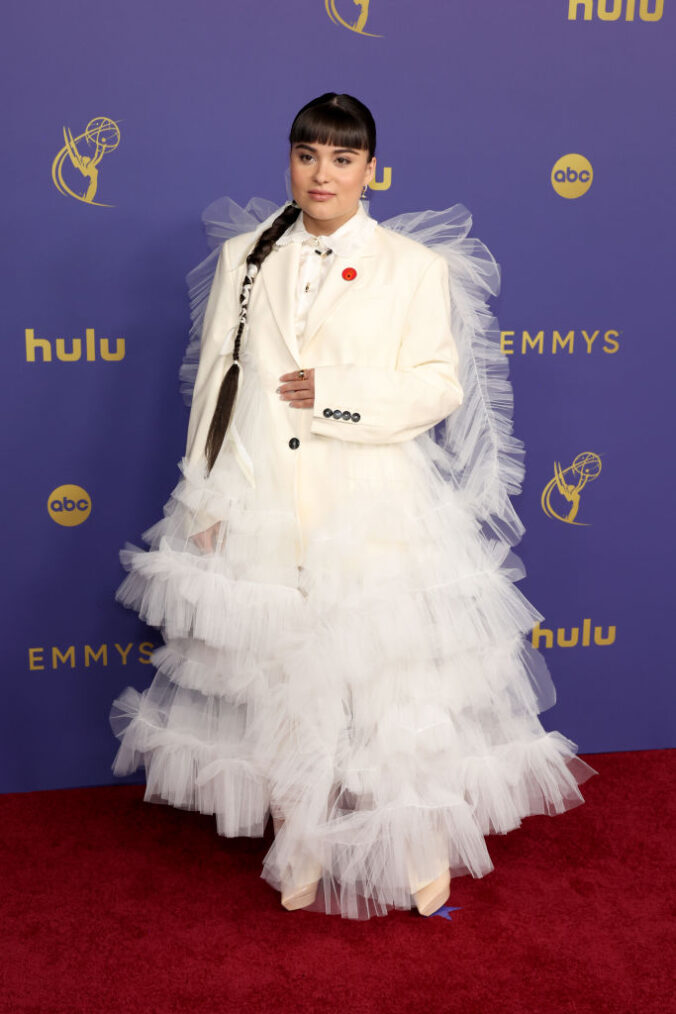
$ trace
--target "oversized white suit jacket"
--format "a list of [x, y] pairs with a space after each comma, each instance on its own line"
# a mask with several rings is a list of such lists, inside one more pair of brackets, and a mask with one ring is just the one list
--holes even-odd
[[[251, 289], [247, 330], [243, 338], [264, 383], [270, 418], [269, 435], [287, 461], [288, 483], [294, 485], [299, 455], [308, 469], [319, 463], [329, 440], [383, 445], [413, 439], [452, 413], [463, 401], [445, 258], [418, 242], [377, 225], [359, 251], [348, 256], [336, 255], [309, 312], [301, 353], [295, 335], [294, 304], [300, 247], [294, 243], [274, 248], [265, 259]], [[203, 321], [200, 356], [188, 427], [186, 457], [191, 465], [204, 460], [205, 443], [222, 380], [233, 359], [234, 330], [238, 320], [240, 288], [245, 274], [246, 258], [262, 229], [233, 237], [222, 244]], [[301, 368], [314, 368], [315, 402], [313, 409], [292, 407], [276, 393], [280, 375]], [[241, 448], [240, 463], [247, 473], [247, 448]], [[235, 435], [236, 406], [230, 426]], [[220, 453], [234, 446], [229, 440]]]

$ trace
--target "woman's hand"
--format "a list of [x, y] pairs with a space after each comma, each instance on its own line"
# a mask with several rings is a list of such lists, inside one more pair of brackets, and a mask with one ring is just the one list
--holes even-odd
[[291, 407], [302, 408], [313, 408], [315, 399], [314, 380], [314, 369], [304, 369], [304, 379], [299, 379], [299, 371], [294, 371], [280, 376], [281, 385], [277, 390], [282, 400], [287, 401]]
[[209, 528], [190, 537], [197, 543], [197, 544], [202, 551], [207, 552], [211, 552], [213, 549], [213, 541], [214, 535], [221, 522], [216, 522]]

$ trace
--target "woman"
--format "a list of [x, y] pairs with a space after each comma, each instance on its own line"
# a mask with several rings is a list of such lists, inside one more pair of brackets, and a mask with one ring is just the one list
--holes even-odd
[[484, 297], [497, 289], [497, 266], [481, 243], [466, 238], [470, 220], [464, 208], [402, 216], [382, 227], [359, 202], [375, 170], [375, 126], [368, 108], [351, 96], [326, 93], [300, 109], [290, 131], [290, 182], [294, 200], [248, 229], [245, 214], [226, 224], [214, 274], [193, 282], [196, 328], [183, 376], [189, 382], [191, 353], [199, 352], [182, 474], [160, 521], [144, 534], [150, 552], [129, 544], [120, 554], [128, 573], [116, 596], [162, 632], [165, 643], [152, 654], [158, 673], [143, 695], [129, 686], [112, 706], [111, 723], [121, 742], [112, 770], [121, 775], [146, 765], [146, 799], [215, 814], [219, 834], [261, 836], [271, 813], [276, 834], [260, 875], [282, 893], [282, 905], [364, 918], [411, 906], [429, 916], [448, 899], [451, 874], [483, 875], [493, 869], [483, 836], [514, 829], [528, 813], [559, 812], [583, 801], [577, 784], [595, 772], [575, 756], [576, 745], [558, 733], [545, 733], [536, 715], [555, 700], [545, 664], [524, 637], [542, 617], [513, 586], [524, 571], [509, 547], [524, 531], [506, 496], [520, 487], [522, 449], [510, 433], [510, 389]]

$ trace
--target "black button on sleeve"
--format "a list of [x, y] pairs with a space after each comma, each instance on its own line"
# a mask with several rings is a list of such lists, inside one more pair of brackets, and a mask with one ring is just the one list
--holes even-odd
[[294, 449], [298, 448], [300, 442], [298, 438], [294, 437], [292, 437], [289, 441], [289, 448]]
[[329, 418], [333, 416], [333, 412], [334, 411], [329, 408], [324, 408], [323, 413], [324, 417]]
[[343, 411], [342, 414], [342, 418], [345, 420], [350, 420], [351, 418], [351, 413], [348, 411]]
[[359, 412], [353, 412], [351, 416], [352, 421], [357, 422], [359, 421], [361, 417]]
[[341, 418], [342, 414], [341, 410], [337, 409], [333, 411], [333, 417], [337, 419]]

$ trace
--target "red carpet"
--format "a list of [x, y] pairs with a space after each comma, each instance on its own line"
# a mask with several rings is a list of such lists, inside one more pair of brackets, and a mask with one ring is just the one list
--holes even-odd
[[263, 839], [228, 839], [216, 836], [214, 818], [143, 801], [141, 785], [0, 795], [2, 866], [2, 1010], [16, 1014], [96, 1014], [100, 1012], [242, 1012], [459, 1012], [463, 1014], [649, 1014], [673, 1010], [669, 976], [673, 937], [668, 888], [674, 830], [667, 811], [672, 795], [673, 750], [584, 756], [600, 774], [584, 784], [585, 804], [558, 817], [530, 817], [512, 834], [487, 839], [496, 870], [482, 880], [460, 877], [452, 885], [450, 918], [401, 912], [363, 922], [281, 908], [278, 894], [258, 876], [272, 827]]

